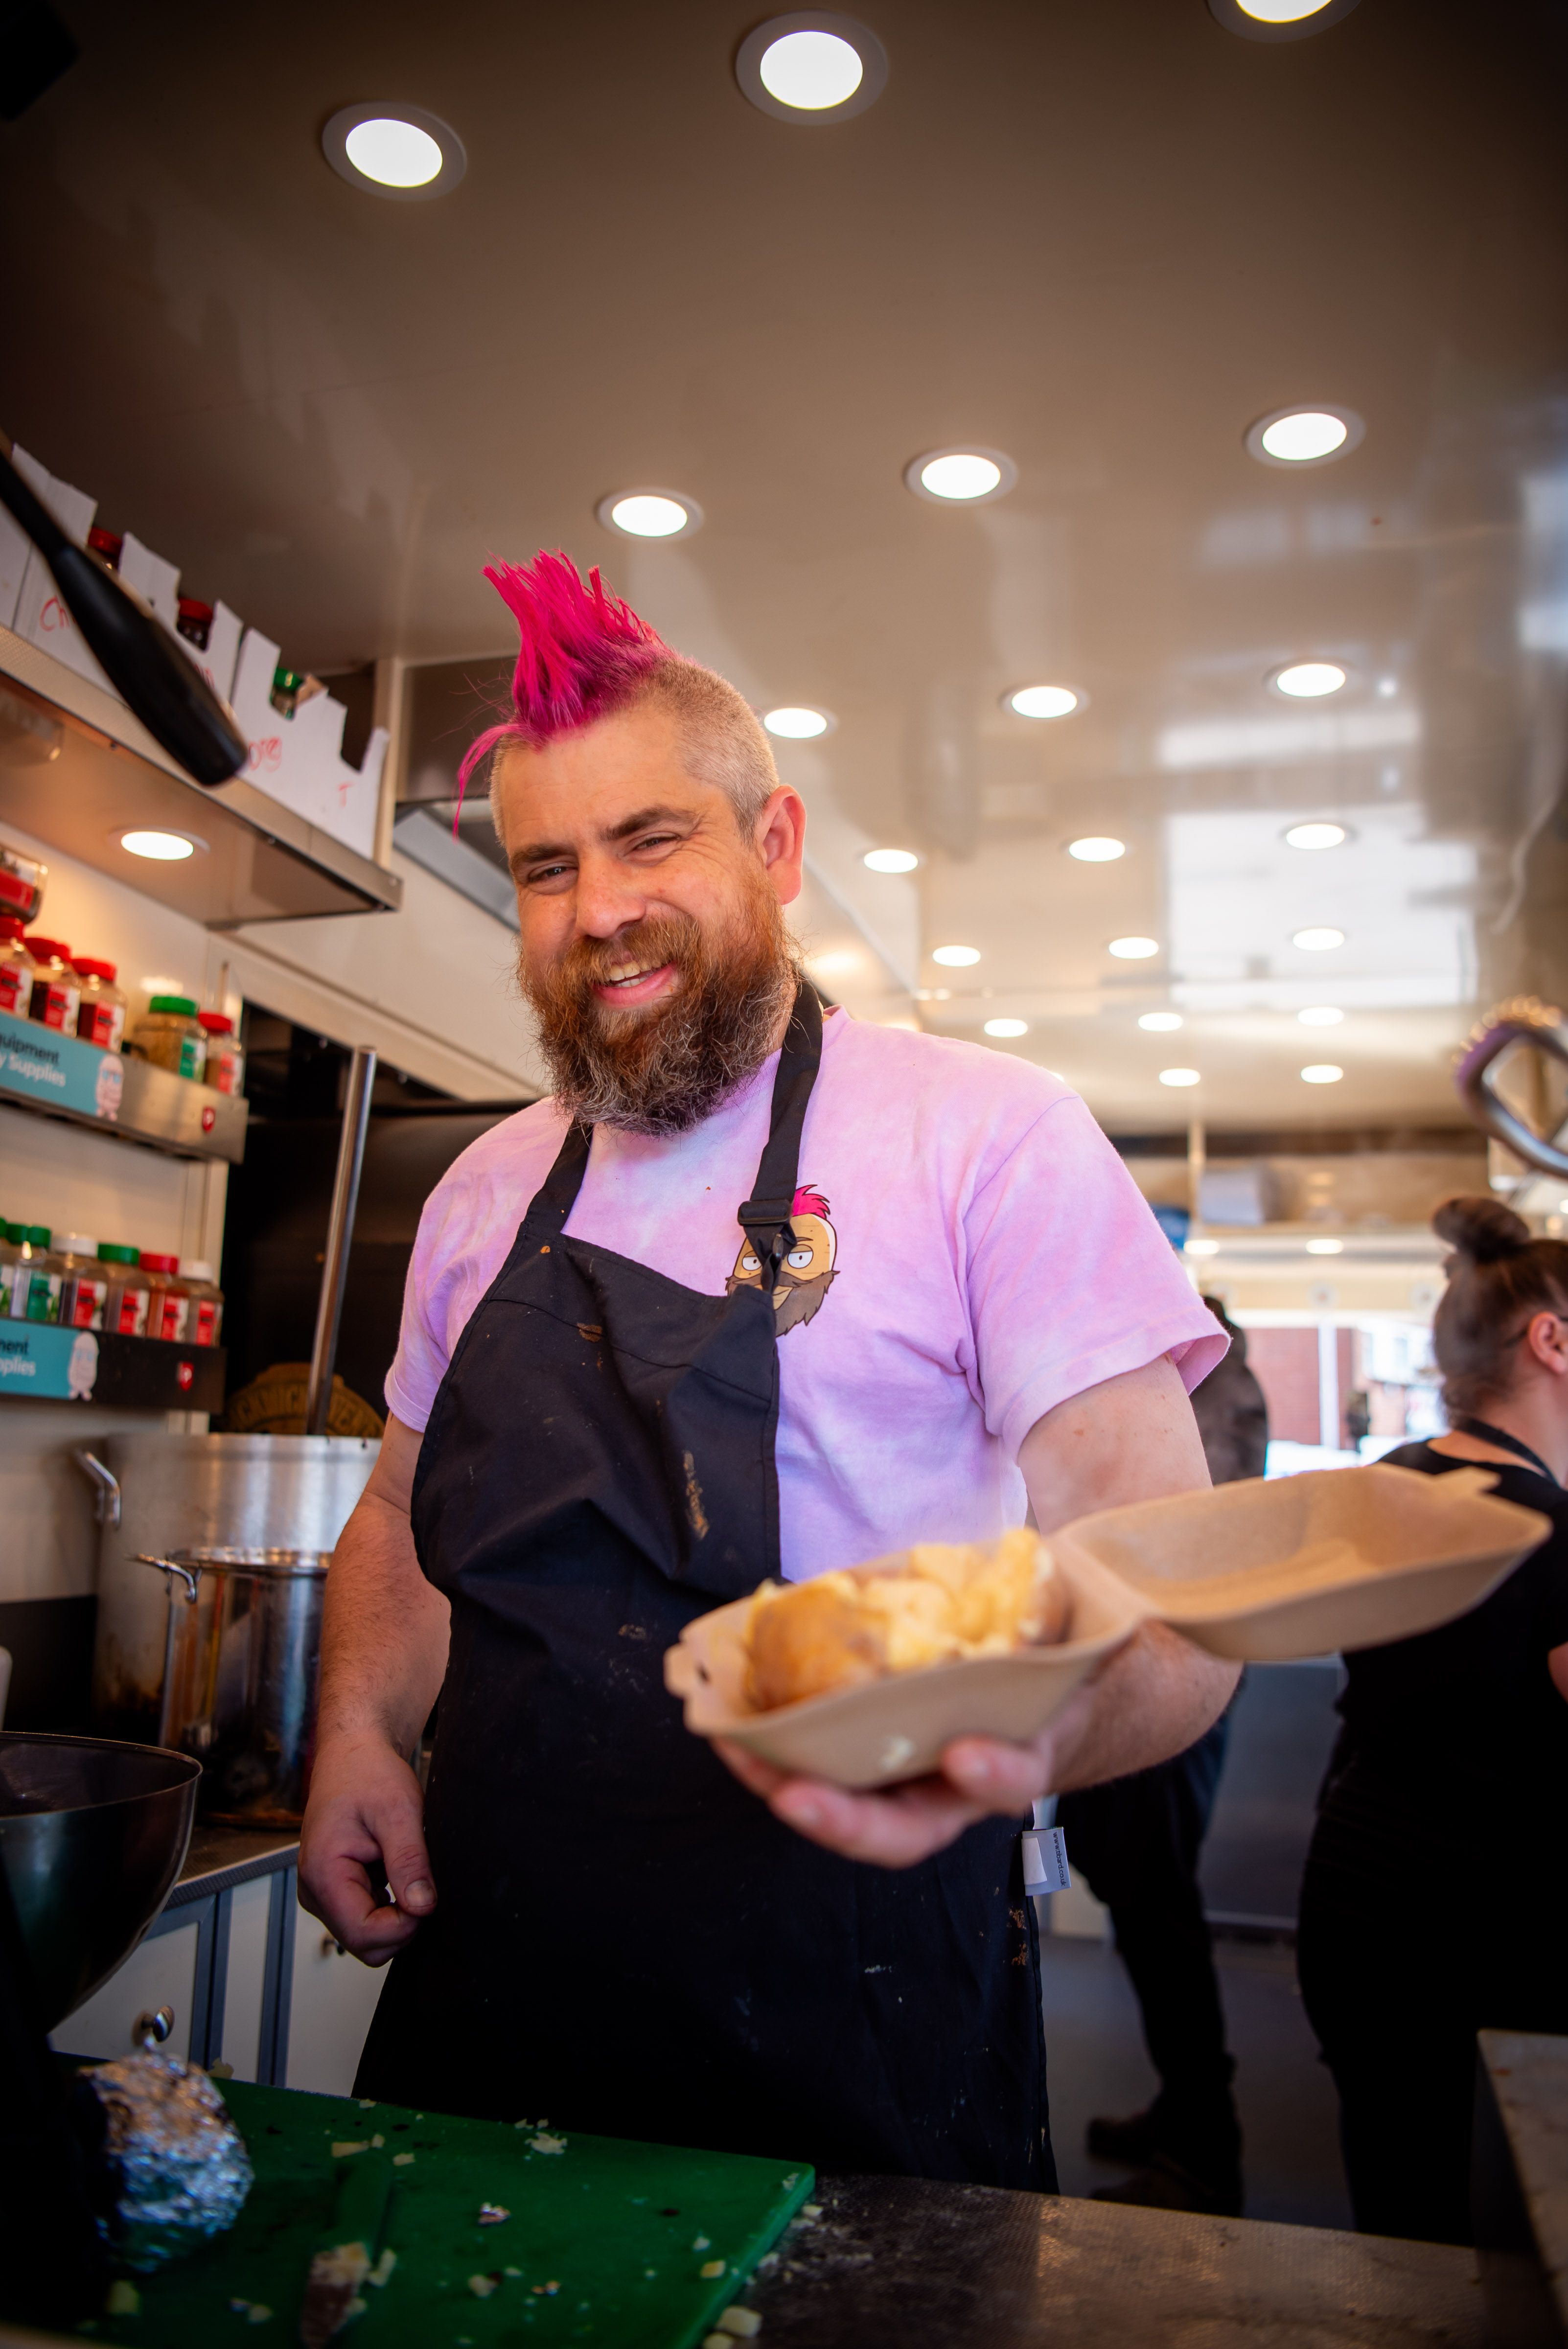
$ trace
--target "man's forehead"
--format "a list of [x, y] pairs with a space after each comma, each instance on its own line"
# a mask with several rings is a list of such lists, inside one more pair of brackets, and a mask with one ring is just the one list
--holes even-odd
[[686, 771], [678, 733], [660, 712], [613, 718], [535, 750], [512, 747], [499, 756], [493, 793], [512, 855], [591, 841], [614, 841], [652, 821], [698, 822], [723, 796]]

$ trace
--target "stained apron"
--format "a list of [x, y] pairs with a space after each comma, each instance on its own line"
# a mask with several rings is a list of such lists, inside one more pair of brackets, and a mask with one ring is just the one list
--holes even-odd
[[821, 1051], [821, 1007], [803, 988], [779, 1062], [769, 1135], [752, 1196], [737, 1212], [763, 1263], [763, 1285], [711, 1297], [594, 1243], [563, 1235], [587, 1161], [591, 1133], [574, 1126], [455, 1351], [435, 1402], [416, 1470], [411, 1520], [421, 1570], [452, 1604], [452, 1639], [427, 1796], [426, 1829], [440, 1905], [392, 1963], [357, 2079], [357, 2093], [437, 2109], [644, 2139], [813, 2160], [818, 2166], [1053, 2190], [1034, 1913], [1023, 1889], [1017, 1821], [986, 1820], [920, 1866], [888, 1871], [826, 1853], [783, 1825], [687, 1729], [662, 1680], [662, 1656], [690, 1620], [779, 1573], [778, 1349], [772, 1287], [788, 1247], [802, 1127]]

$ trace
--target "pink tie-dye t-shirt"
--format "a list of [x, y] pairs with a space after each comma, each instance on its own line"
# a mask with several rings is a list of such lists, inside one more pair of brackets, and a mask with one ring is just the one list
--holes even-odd
[[[1119, 1159], [1079, 1098], [1056, 1076], [1019, 1059], [951, 1040], [857, 1021], [839, 1010], [826, 1019], [821, 1069], [805, 1117], [799, 1170], [811, 1247], [805, 1312], [779, 1336], [781, 1401], [776, 1443], [784, 1573], [798, 1580], [924, 1539], [978, 1539], [1023, 1521], [1027, 1500], [1015, 1456], [1031, 1426], [1057, 1402], [1169, 1352], [1190, 1392], [1227, 1346]], [[744, 1244], [735, 1210], [749, 1195], [768, 1131], [775, 1055], [742, 1092], [691, 1134], [655, 1142], [598, 1128], [566, 1230], [708, 1295], [722, 1295]], [[389, 1410], [413, 1429], [423, 1429], [459, 1335], [499, 1270], [564, 1136], [557, 1107], [544, 1100], [489, 1131], [458, 1158], [425, 1206], [409, 1274], [400, 1347], [386, 1385]]]

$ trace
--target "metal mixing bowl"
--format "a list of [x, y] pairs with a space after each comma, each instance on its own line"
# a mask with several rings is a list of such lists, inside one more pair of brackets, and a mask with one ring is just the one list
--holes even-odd
[[0, 1733], [0, 1854], [33, 1971], [47, 2030], [51, 2029], [84, 2002], [129, 1956], [160, 1910], [183, 1864], [194, 1814], [201, 1767], [192, 1757], [154, 1747], [60, 1735]]

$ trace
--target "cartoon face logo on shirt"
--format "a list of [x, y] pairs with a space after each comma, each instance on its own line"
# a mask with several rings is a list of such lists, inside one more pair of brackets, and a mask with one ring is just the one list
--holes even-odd
[[[820, 1309], [836, 1275], [836, 1234], [828, 1218], [829, 1202], [809, 1185], [795, 1190], [789, 1218], [795, 1240], [781, 1267], [773, 1297], [776, 1318], [776, 1334], [780, 1337], [793, 1328], [809, 1321]], [[762, 1265], [749, 1239], [742, 1242], [732, 1273], [726, 1282], [726, 1294], [732, 1294], [739, 1286], [762, 1287]]]

